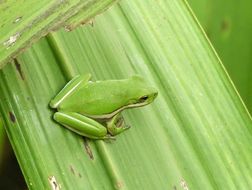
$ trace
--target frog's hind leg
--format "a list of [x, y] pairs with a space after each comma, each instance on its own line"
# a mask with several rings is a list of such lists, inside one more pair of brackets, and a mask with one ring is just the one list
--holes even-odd
[[93, 139], [110, 139], [114, 138], [107, 134], [107, 129], [101, 124], [96, 121], [78, 113], [72, 112], [56, 112], [53, 117], [54, 119], [55, 120], [62, 125], [72, 131], [82, 136], [84, 136]]
[[91, 74], [86, 74], [88, 75], [79, 75], [70, 80], [64, 88], [51, 100], [50, 105], [51, 108], [57, 108], [59, 104], [72, 94], [74, 92], [81, 87], [86, 84], [87, 84], [91, 77]]

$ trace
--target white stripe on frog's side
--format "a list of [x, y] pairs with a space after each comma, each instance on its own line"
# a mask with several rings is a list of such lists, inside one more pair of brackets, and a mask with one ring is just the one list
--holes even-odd
[[96, 115], [82, 114], [84, 115], [91, 118], [96, 119], [110, 119], [114, 116], [120, 112], [125, 109], [137, 107], [141, 107], [148, 104], [149, 103], [143, 102], [142, 103], [138, 103], [124, 106], [111, 113], [102, 115]]

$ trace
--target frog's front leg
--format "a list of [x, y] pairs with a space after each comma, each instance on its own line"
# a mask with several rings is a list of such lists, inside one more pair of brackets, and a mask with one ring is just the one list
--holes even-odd
[[54, 115], [54, 120], [55, 120], [62, 125], [71, 130], [82, 136], [84, 136], [93, 139], [109, 139], [114, 138], [107, 133], [107, 129], [103, 125], [92, 119], [78, 113], [72, 112], [56, 112]]
[[108, 132], [112, 135], [114, 136], [130, 128], [130, 126], [126, 125], [123, 117], [120, 113], [116, 115], [108, 121], [106, 123]]

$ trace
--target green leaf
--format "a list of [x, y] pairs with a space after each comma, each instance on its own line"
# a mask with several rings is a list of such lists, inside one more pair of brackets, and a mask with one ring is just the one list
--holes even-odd
[[1, 171], [3, 164], [5, 152], [4, 152], [5, 150], [5, 146], [4, 148], [6, 141], [5, 143], [6, 139], [6, 134], [4, 128], [3, 120], [0, 116], [0, 171]]
[[47, 1], [33, 1], [29, 0], [25, 1], [19, 1], [10, 0], [6, 1], [0, 2], [0, 18], [1, 16], [0, 27], [1, 32], [0, 37], [0, 68], [2, 68], [6, 62], [8, 62], [11, 58], [15, 57], [28, 46], [29, 46], [37, 40], [47, 34], [51, 31], [64, 26], [69, 30], [82, 23], [84, 23], [111, 5], [111, 4], [117, 0], [87, 0], [83, 1], [71, 0], [66, 1], [62, 0]]
[[252, 66], [251, 62], [252, 58], [251, 50], [252, 52], [251, 39], [250, 41], [252, 30], [252, 14], [251, 9], [252, 5], [252, 1], [248, 0], [242, 0], [238, 2], [240, 3], [229, 1], [223, 1], [213, 0], [203, 1], [189, 0], [190, 3], [197, 16], [201, 22], [211, 42], [212, 42], [229, 73], [250, 112], [252, 111], [252, 94], [251, 85], [252, 77], [251, 72]]
[[[87, 26], [68, 33], [61, 31], [52, 34], [35, 45], [12, 63], [6, 66], [0, 73], [0, 109], [6, 125], [7, 132], [30, 189], [115, 189], [179, 189], [183, 190], [194, 189], [249, 189], [252, 184], [252, 168], [250, 164], [252, 153], [251, 119], [232, 84], [215, 52], [209, 44], [205, 36], [185, 1], [149, 0], [129, 0], [124, 1], [96, 19], [93, 26]], [[91, 73], [94, 81], [114, 78], [118, 79], [125, 78], [135, 73], [142, 75], [154, 86], [158, 87], [159, 95], [155, 102], [146, 107], [125, 111], [124, 115], [127, 123], [133, 128], [118, 136], [116, 142], [109, 142], [87, 140], [56, 124], [52, 119], [53, 110], [49, 110], [48, 103], [66, 83], [70, 78], [79, 73]]]

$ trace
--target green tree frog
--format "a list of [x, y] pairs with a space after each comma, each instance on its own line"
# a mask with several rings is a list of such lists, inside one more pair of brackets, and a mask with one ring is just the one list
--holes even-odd
[[91, 75], [89, 74], [77, 76], [67, 83], [65, 87], [51, 100], [50, 107], [58, 110], [53, 115], [54, 120], [69, 129], [83, 136], [93, 139], [108, 139], [128, 129], [129, 125], [126, 125], [121, 113], [125, 109], [138, 107], [146, 105], [152, 102], [156, 97], [158, 93], [156, 89], [150, 86], [150, 85], [143, 77], [136, 75], [127, 79], [99, 81], [94, 82], [90, 81]]

